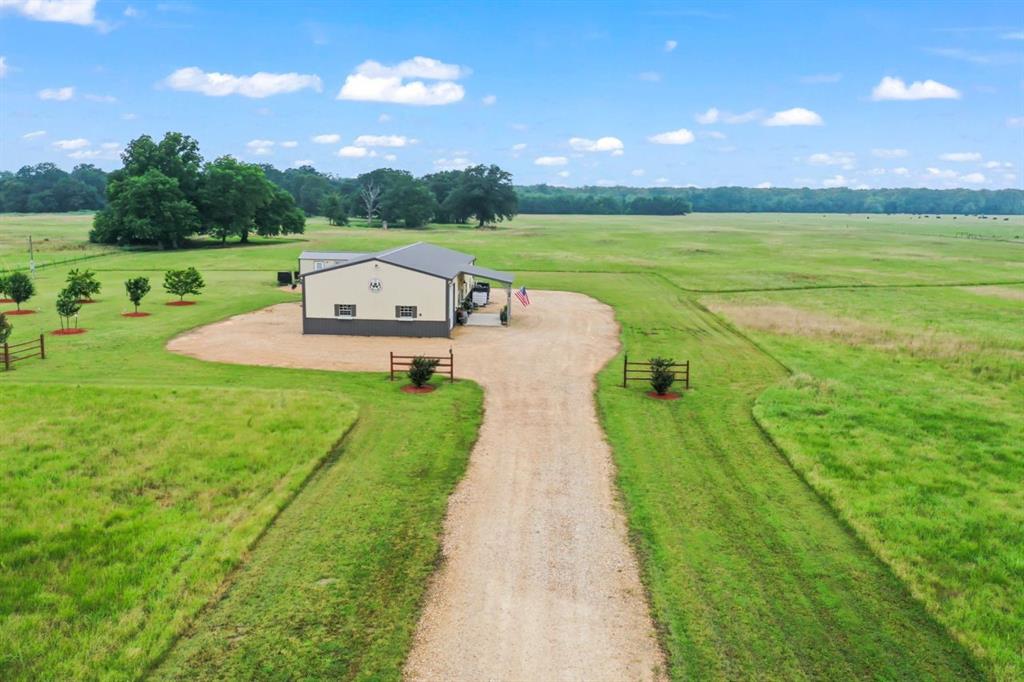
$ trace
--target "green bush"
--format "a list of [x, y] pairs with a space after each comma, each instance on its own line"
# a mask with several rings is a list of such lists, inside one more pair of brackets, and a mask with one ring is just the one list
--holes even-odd
[[78, 293], [69, 285], [59, 293], [56, 302], [56, 309], [60, 318], [61, 329], [71, 327], [70, 317], [77, 315], [81, 308], [81, 304], [79, 301]]
[[199, 295], [205, 286], [204, 280], [199, 272], [194, 267], [190, 267], [182, 270], [171, 270], [166, 272], [163, 287], [170, 293], [179, 296], [179, 300], [183, 300], [184, 295]]
[[421, 356], [414, 357], [408, 371], [408, 376], [413, 385], [420, 388], [427, 384], [432, 377], [439, 363], [438, 359], [432, 359]]
[[650, 381], [650, 385], [658, 395], [665, 395], [674, 382], [676, 377], [675, 372], [671, 369], [675, 361], [671, 358], [654, 357], [650, 359], [651, 376]]
[[0, 298], [7, 298], [9, 295], [9, 276], [5, 273], [0, 273]]
[[128, 296], [134, 306], [135, 312], [138, 312], [138, 308], [141, 301], [151, 289], [149, 279], [145, 277], [136, 277], [125, 280], [125, 288]]
[[19, 311], [21, 303], [28, 300], [36, 293], [34, 284], [31, 278], [26, 274], [22, 272], [13, 272], [7, 279], [7, 295], [16, 302]]
[[96, 278], [95, 273], [89, 270], [80, 271], [76, 269], [71, 269], [67, 276], [67, 289], [76, 299], [83, 300], [92, 300], [93, 295], [98, 294], [101, 289], [101, 284]]

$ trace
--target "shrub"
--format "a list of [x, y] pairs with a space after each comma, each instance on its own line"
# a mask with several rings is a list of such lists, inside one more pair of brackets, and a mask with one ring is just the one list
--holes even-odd
[[0, 298], [7, 298], [9, 295], [9, 276], [5, 273], [0, 273]]
[[508, 323], [508, 305], [505, 305], [501, 310], [499, 316], [500, 321], [503, 325]]
[[438, 359], [431, 359], [421, 356], [416, 356], [412, 361], [408, 373], [409, 378], [413, 385], [420, 388], [427, 384], [432, 377], [439, 363]]
[[675, 380], [675, 372], [671, 369], [675, 361], [671, 358], [654, 357], [650, 359], [651, 374], [650, 383], [655, 392], [659, 395], [665, 395]]
[[134, 306], [135, 312], [138, 312], [138, 308], [141, 301], [151, 290], [149, 279], [145, 277], [136, 277], [125, 280], [125, 288], [128, 296]]
[[67, 276], [67, 290], [78, 299], [91, 300], [93, 295], [99, 293], [101, 289], [101, 284], [96, 278], [95, 273], [89, 270], [80, 271], [76, 269], [71, 269]]
[[22, 272], [13, 272], [7, 279], [7, 295], [16, 302], [19, 311], [21, 303], [30, 299], [36, 293], [34, 284], [29, 276]]
[[61, 328], [71, 328], [70, 318], [77, 315], [81, 308], [81, 304], [78, 299], [78, 295], [69, 285], [59, 293], [56, 302], [56, 309], [60, 318]]
[[6, 315], [0, 311], [0, 345], [5, 344], [9, 338], [13, 329], [13, 325], [8, 321]]
[[205, 286], [203, 279], [199, 272], [193, 266], [183, 270], [171, 270], [166, 273], [163, 286], [169, 293], [179, 296], [179, 300], [183, 299], [184, 295], [199, 295]]

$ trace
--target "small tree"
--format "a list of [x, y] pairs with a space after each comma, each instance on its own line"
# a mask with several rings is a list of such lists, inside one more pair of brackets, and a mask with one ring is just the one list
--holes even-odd
[[67, 290], [71, 292], [78, 300], [92, 300], [92, 296], [99, 293], [101, 289], [101, 283], [97, 280], [94, 272], [88, 270], [80, 271], [76, 269], [71, 269], [67, 276]]
[[433, 375], [439, 363], [438, 359], [431, 359], [421, 356], [415, 356], [412, 361], [408, 373], [409, 379], [415, 387], [421, 388], [429, 382]]
[[125, 287], [127, 294], [134, 306], [134, 310], [137, 314], [140, 302], [151, 290], [149, 279], [145, 277], [137, 277], [126, 280]]
[[81, 304], [78, 299], [78, 295], [69, 286], [62, 290], [59, 294], [56, 301], [56, 309], [60, 318], [61, 328], [63, 329], [71, 327], [70, 318], [77, 315], [81, 308]]
[[655, 357], [650, 359], [651, 376], [650, 380], [650, 384], [654, 390], [658, 395], [665, 395], [675, 380], [675, 373], [672, 369], [675, 360], [669, 358]]
[[17, 309], [20, 310], [20, 303], [28, 300], [36, 293], [34, 284], [29, 276], [22, 272], [14, 272], [7, 278], [7, 295], [17, 303]]
[[183, 270], [171, 270], [166, 272], [163, 287], [170, 293], [179, 296], [179, 300], [183, 300], [184, 295], [199, 295], [205, 286], [204, 280], [198, 271], [193, 266]]
[[0, 312], [0, 345], [5, 344], [9, 338], [13, 329], [13, 325], [8, 320], [4, 313]]
[[7, 298], [9, 295], [9, 276], [5, 273], [0, 273], [0, 298]]

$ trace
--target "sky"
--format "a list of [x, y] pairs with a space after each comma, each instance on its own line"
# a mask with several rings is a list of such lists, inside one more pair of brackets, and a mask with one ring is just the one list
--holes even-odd
[[0, 170], [48, 160], [68, 169], [81, 162], [116, 169], [123, 145], [143, 133], [158, 137], [170, 129], [194, 136], [207, 160], [225, 155], [284, 168], [306, 164], [346, 178], [384, 165], [420, 174], [490, 162], [512, 171], [516, 184], [676, 186], [1021, 188], [1024, 159], [1024, 2], [693, 3], [597, 2], [237, 2], [76, 0], [0, 0]]

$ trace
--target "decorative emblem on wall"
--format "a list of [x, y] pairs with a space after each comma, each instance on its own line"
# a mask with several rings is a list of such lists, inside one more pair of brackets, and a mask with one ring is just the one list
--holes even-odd
[[378, 293], [382, 291], [383, 285], [381, 280], [377, 278], [372, 278], [369, 283], [369, 287], [370, 292], [374, 293]]

